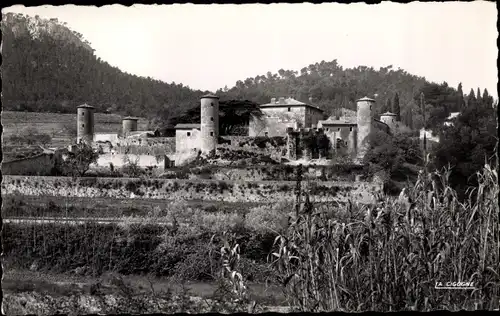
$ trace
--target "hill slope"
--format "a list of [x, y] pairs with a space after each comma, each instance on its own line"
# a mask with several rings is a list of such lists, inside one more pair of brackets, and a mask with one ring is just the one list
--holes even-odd
[[3, 106], [4, 110], [22, 111], [74, 113], [77, 105], [86, 102], [96, 107], [98, 112], [111, 112], [126, 115], [162, 114], [178, 112], [184, 105], [196, 102], [203, 92], [193, 90], [180, 84], [169, 84], [149, 78], [140, 77], [125, 73], [95, 56], [89, 43], [85, 42], [81, 34], [72, 31], [54, 19], [48, 20], [9, 13], [3, 16], [2, 24], [3, 48], [2, 78]]
[[377, 70], [371, 67], [361, 66], [345, 69], [334, 60], [330, 62], [323, 61], [302, 68], [300, 72], [280, 69], [277, 74], [269, 72], [265, 75], [260, 75], [237, 82], [235, 86], [230, 89], [220, 89], [217, 93], [227, 98], [247, 99], [261, 103], [268, 103], [271, 97], [286, 96], [291, 96], [300, 101], [307, 102], [312, 96], [312, 103], [321, 108], [331, 115], [337, 115], [337, 110], [341, 107], [356, 109], [355, 99], [368, 96], [376, 100], [374, 114], [378, 115], [386, 111], [393, 111], [392, 103], [398, 102], [400, 106], [400, 113], [402, 121], [418, 129], [423, 125], [422, 112], [419, 105], [419, 98], [420, 92], [424, 92], [427, 105], [426, 112], [433, 112], [435, 108], [442, 109], [447, 113], [456, 110], [459, 101], [457, 91], [449, 87], [446, 83], [438, 84], [428, 82], [425, 78], [412, 75], [401, 69], [393, 70], [391, 66], [381, 68]]
[[[9, 13], [3, 16], [2, 24], [3, 42], [2, 84], [4, 109], [14, 111], [74, 113], [77, 105], [86, 102], [95, 106], [99, 112], [141, 116], [151, 120], [155, 127], [165, 126], [172, 119], [198, 104], [198, 99], [204, 92], [191, 89], [180, 84], [168, 84], [154, 79], [135, 76], [124, 72], [95, 56], [89, 43], [84, 40], [81, 34], [72, 31], [55, 19], [47, 20]], [[299, 72], [281, 69], [277, 74], [269, 73], [240, 81], [231, 89], [221, 89], [217, 92], [223, 100], [244, 99], [259, 103], [268, 103], [271, 97], [282, 96], [292, 96], [301, 101], [307, 101], [311, 95], [314, 104], [322, 108], [329, 114], [335, 114], [339, 107], [355, 108], [355, 99], [366, 95], [376, 98], [375, 115], [392, 110], [392, 103], [399, 103], [402, 122], [419, 129], [423, 124], [422, 113], [418, 100], [420, 92], [425, 92], [427, 117], [445, 117], [449, 112], [457, 110], [463, 100], [457, 91], [444, 84], [429, 83], [423, 78], [412, 75], [400, 69], [394, 71], [391, 65], [377, 70], [363, 66], [346, 70], [334, 60], [330, 62], [321, 61], [304, 68]]]

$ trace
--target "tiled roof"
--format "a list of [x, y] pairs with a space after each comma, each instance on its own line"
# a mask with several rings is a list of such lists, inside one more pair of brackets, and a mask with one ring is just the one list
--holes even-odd
[[76, 108], [84, 108], [95, 109], [95, 107], [89, 105], [85, 103], [85, 104], [80, 105]]
[[138, 117], [126, 116], [128, 117], [125, 117], [121, 120], [139, 120], [139, 118]]
[[396, 116], [398, 115], [391, 112], [386, 112], [380, 115], [383, 116]]
[[202, 98], [212, 98], [219, 99], [219, 97], [213, 94], [207, 94], [201, 97]]
[[367, 97], [366, 96], [357, 100], [358, 101], [368, 101], [375, 102], [375, 100]]
[[276, 102], [272, 103], [273, 102], [265, 104], [259, 106], [262, 107], [274, 107], [293, 106], [305, 106], [313, 108], [322, 112], [324, 111], [319, 108], [299, 101], [292, 98], [285, 98], [281, 103], [279, 98], [276, 98]]
[[200, 129], [201, 124], [191, 123], [183, 123], [175, 125], [175, 129]]

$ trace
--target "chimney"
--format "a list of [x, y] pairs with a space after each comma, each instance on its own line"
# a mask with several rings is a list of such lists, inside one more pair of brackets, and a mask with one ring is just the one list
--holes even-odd
[[276, 98], [271, 98], [271, 103], [274, 104], [276, 103]]
[[279, 103], [282, 104], [286, 103], [285, 102], [285, 98], [284, 97], [280, 97], [279, 99]]

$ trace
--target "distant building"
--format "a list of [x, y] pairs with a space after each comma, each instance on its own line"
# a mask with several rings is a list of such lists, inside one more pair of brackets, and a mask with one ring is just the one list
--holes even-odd
[[86, 104], [84, 104], [77, 107], [77, 143], [83, 142], [91, 145], [94, 140], [94, 116], [95, 108]]
[[202, 96], [200, 100], [201, 122], [200, 124], [177, 124], [175, 127], [175, 136], [176, 134], [175, 150], [176, 154], [175, 165], [181, 165], [184, 161], [200, 154], [208, 154], [215, 151], [218, 143], [219, 129], [219, 97], [211, 94]]
[[321, 120], [326, 119], [323, 110], [312, 105], [301, 102], [291, 98], [280, 97], [280, 99], [272, 98], [270, 103], [258, 106], [262, 112], [262, 117], [251, 116], [249, 123], [249, 136], [268, 136], [270, 137], [286, 135], [287, 129], [290, 127], [295, 129], [300, 128], [310, 128], [314, 126]]

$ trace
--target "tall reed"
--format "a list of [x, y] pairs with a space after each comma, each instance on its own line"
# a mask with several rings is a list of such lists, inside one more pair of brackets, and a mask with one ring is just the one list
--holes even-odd
[[[487, 164], [478, 175], [479, 185], [468, 201], [461, 203], [447, 181], [451, 172], [448, 168], [442, 172], [422, 173], [414, 186], [404, 189], [398, 198], [383, 197], [376, 205], [366, 206], [350, 201], [347, 208], [336, 212], [323, 208], [315, 208], [309, 199], [307, 193], [303, 194], [305, 202], [300, 204], [298, 215], [290, 219], [287, 229], [275, 239], [274, 251], [270, 257], [291, 306], [302, 311], [388, 311], [413, 310], [426, 311], [440, 309], [457, 310], [498, 309], [500, 298], [500, 252], [497, 161], [494, 166]], [[436, 282], [460, 282], [474, 281], [474, 290], [444, 290], [435, 288]]]

